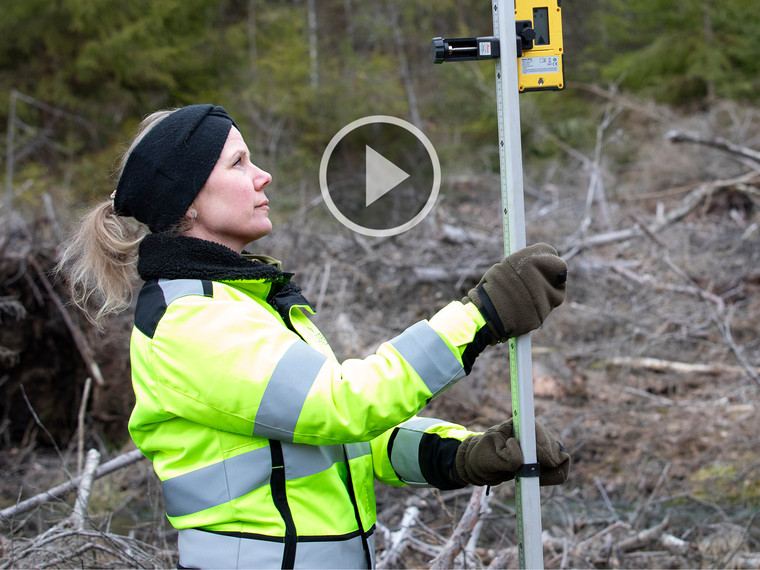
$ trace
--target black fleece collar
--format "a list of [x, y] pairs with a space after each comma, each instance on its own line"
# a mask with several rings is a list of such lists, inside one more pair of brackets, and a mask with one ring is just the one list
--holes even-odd
[[266, 300], [280, 315], [288, 328], [299, 334], [293, 326], [290, 315], [290, 308], [295, 305], [311, 307], [308, 301], [301, 293], [301, 288], [290, 279], [294, 274], [281, 271], [278, 267], [255, 259], [249, 259], [226, 247], [216, 243], [186, 236], [171, 236], [165, 233], [147, 234], [140, 244], [137, 269], [140, 276], [144, 281], [162, 279], [198, 279], [216, 281], [259, 280], [273, 283]]
[[139, 256], [137, 268], [140, 278], [146, 281], [154, 279], [204, 279], [216, 281], [251, 280], [262, 280], [268, 282], [284, 284], [289, 282], [293, 274], [282, 271], [273, 265], [256, 260], [251, 260], [226, 247], [216, 243], [187, 236], [171, 236], [159, 233], [146, 235], [139, 247]]

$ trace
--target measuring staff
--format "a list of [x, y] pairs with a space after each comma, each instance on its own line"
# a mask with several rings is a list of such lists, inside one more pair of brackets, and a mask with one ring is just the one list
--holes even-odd
[[[493, 36], [469, 38], [433, 38], [431, 47], [434, 63], [495, 59], [504, 248], [505, 256], [524, 247], [526, 243], [524, 207], [522, 155], [520, 135], [519, 92], [558, 90], [564, 89], [563, 44], [561, 18], [561, 0], [499, 0], [491, 2], [494, 28]], [[539, 486], [540, 466], [536, 459], [536, 448], [531, 346], [530, 335], [509, 340], [512, 407], [516, 432], [525, 460], [516, 477], [516, 498], [518, 529], [518, 549], [521, 568], [543, 568], [543, 556]]]

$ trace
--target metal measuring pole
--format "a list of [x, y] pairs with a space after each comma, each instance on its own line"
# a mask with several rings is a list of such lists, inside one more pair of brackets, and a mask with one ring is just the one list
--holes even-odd
[[[494, 0], [492, 4], [494, 36], [505, 39], [500, 42], [501, 55], [495, 62], [503, 228], [504, 252], [508, 255], [526, 246], [523, 176], [516, 41], [515, 36], [515, 0]], [[541, 510], [536, 448], [531, 346], [530, 333], [509, 341], [511, 389], [514, 429], [524, 457], [523, 473], [515, 479], [519, 562], [521, 568], [543, 569], [543, 560]]]
[[[515, 0], [492, 0], [494, 36], [467, 38], [434, 38], [431, 46], [434, 63], [488, 59], [495, 59], [503, 232], [505, 256], [525, 247], [526, 241], [519, 103], [518, 60], [518, 41], [524, 47], [523, 39], [532, 49], [536, 31], [529, 27], [533, 22], [516, 21]], [[514, 431], [522, 449], [524, 463], [516, 477], [516, 501], [520, 568], [543, 569], [543, 559], [540, 497], [536, 448], [531, 346], [530, 334], [509, 340], [510, 372]]]

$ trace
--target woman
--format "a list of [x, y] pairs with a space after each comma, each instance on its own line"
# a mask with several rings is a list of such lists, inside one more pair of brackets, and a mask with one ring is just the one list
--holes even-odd
[[[151, 460], [162, 485], [168, 519], [179, 531], [179, 567], [348, 568], [373, 567], [375, 511], [373, 479], [393, 485], [427, 485], [449, 490], [467, 485], [494, 485], [513, 478], [523, 459], [509, 421], [480, 434], [444, 421], [414, 415], [429, 401], [469, 373], [476, 356], [487, 346], [536, 329], [564, 298], [566, 265], [548, 245], [531, 246], [493, 266], [462, 302], [452, 302], [428, 320], [415, 324], [365, 359], [338, 362], [324, 337], [305, 315], [314, 311], [275, 259], [247, 254], [242, 248], [272, 230], [266, 189], [272, 177], [254, 164], [236, 124], [220, 106], [195, 105], [150, 116], [126, 155], [113, 199], [89, 213], [60, 258], [60, 267], [68, 267], [73, 298], [97, 320], [128, 305], [130, 267], [135, 263], [144, 284], [137, 299], [130, 354], [136, 403], [129, 422], [130, 433], [139, 449]], [[544, 427], [536, 427], [542, 484], [559, 484], [568, 476], [569, 456]], [[150, 234], [134, 228], [127, 216], [147, 225]]]

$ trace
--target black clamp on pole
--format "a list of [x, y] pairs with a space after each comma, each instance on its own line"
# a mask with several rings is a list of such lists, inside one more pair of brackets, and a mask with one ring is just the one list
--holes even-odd
[[[431, 44], [431, 52], [434, 63], [438, 64], [448, 61], [469, 61], [500, 58], [500, 43], [499, 38], [492, 36], [460, 38], [450, 38], [434, 37]], [[524, 50], [532, 49], [536, 33], [530, 20], [516, 21], [516, 34], [517, 56], [521, 57]]]
[[499, 39], [493, 36], [486, 37], [466, 38], [447, 38], [437, 37], [432, 39], [431, 50], [434, 63], [442, 63], [445, 61], [468, 61], [498, 58], [500, 56]]
[[540, 477], [540, 463], [533, 463], [531, 464], [524, 464], [520, 466], [516, 473], [516, 477], [526, 478], [529, 477]]

